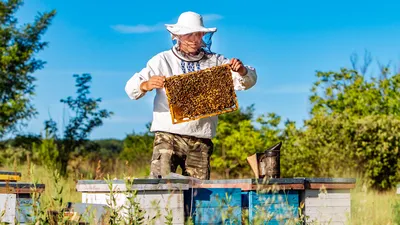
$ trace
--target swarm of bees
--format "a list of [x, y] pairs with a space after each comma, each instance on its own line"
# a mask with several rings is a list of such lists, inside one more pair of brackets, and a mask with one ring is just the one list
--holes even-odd
[[173, 124], [175, 124], [212, 116], [230, 112], [238, 109], [238, 104], [236, 94], [234, 89], [231, 71], [229, 65], [221, 65], [198, 71], [166, 78], [164, 85], [169, 104]]

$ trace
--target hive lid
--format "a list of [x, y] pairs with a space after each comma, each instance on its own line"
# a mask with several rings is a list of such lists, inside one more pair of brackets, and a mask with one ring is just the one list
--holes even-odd
[[306, 182], [311, 183], [355, 183], [356, 181], [356, 179], [354, 178], [305, 178]]
[[[127, 180], [120, 179], [107, 181], [103, 180], [79, 180], [76, 186], [77, 192], [109, 192], [110, 190], [109, 181], [112, 186], [112, 190], [119, 192], [123, 192], [128, 190], [129, 186], [131, 190], [145, 191], [145, 190], [149, 191], [154, 190], [187, 190], [189, 187], [189, 179], [145, 179], [139, 178], [141, 179], [134, 179], [130, 184]], [[128, 187], [126, 184], [128, 183]]]
[[3, 181], [1, 182], [0, 183], [0, 193], [8, 193], [6, 194], [15, 193], [27, 193], [25, 194], [36, 192], [43, 192], [45, 188], [45, 184], [37, 184], [29, 183], [17, 182]]
[[0, 181], [17, 181], [21, 180], [21, 174], [20, 172], [4, 171], [0, 171]]

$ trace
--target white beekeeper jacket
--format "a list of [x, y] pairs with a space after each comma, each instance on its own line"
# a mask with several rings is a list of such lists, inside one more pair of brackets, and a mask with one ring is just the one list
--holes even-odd
[[[197, 56], [186, 56], [177, 50], [176, 45], [169, 50], [159, 53], [149, 60], [146, 67], [139, 72], [133, 75], [126, 83], [125, 90], [128, 96], [134, 100], [139, 99], [146, 94], [140, 90], [141, 83], [149, 80], [152, 75], [162, 75], [166, 77], [182, 74], [220, 65], [229, 63], [230, 60], [219, 54], [207, 54], [203, 52]], [[172, 124], [172, 120], [169, 108], [167, 97], [164, 88], [156, 89], [156, 94], [154, 100], [152, 125], [150, 130], [153, 132], [159, 131], [210, 139], [215, 137], [218, 117], [214, 116], [177, 124]], [[249, 66], [246, 66], [248, 72], [243, 77], [236, 72], [232, 71], [233, 82], [235, 90], [245, 90], [250, 88], [256, 84], [257, 76], [255, 69]]]

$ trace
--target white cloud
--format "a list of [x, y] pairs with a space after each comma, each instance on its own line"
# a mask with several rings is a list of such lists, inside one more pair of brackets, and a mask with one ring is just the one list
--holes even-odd
[[163, 29], [164, 28], [162, 24], [152, 25], [145, 25], [141, 24], [137, 25], [129, 25], [118, 24], [111, 27], [118, 32], [123, 33], [149, 33], [159, 31]]
[[[153, 25], [138, 24], [136, 25], [129, 25], [119, 24], [111, 26], [111, 28], [118, 32], [126, 34], [130, 34], [134, 33], [138, 34], [145, 33], [157, 32], [158, 31], [164, 30], [164, 24], [169, 24], [166, 22], [160, 22], [160, 23]], [[204, 14], [203, 17], [204, 22], [207, 22], [219, 20], [223, 18], [224, 17], [218, 14]]]
[[219, 20], [223, 18], [223, 16], [218, 14], [207, 14], [203, 15], [203, 21], [206, 22]]

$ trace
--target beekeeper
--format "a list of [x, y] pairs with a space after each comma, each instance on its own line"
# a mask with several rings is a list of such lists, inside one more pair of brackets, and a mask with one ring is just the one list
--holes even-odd
[[176, 24], [165, 24], [166, 28], [171, 34], [173, 42], [173, 47], [156, 55], [149, 60], [145, 68], [131, 77], [126, 83], [125, 90], [128, 96], [134, 100], [140, 99], [148, 92], [156, 89], [153, 111], [153, 118], [151, 129], [155, 134], [150, 177], [155, 178], [163, 177], [176, 170], [179, 165], [182, 169], [183, 175], [190, 176], [200, 179], [210, 179], [210, 157], [213, 151], [213, 144], [211, 140], [216, 134], [217, 123], [218, 117], [214, 116], [177, 124], [173, 124], [165, 91], [163, 84], [166, 77], [200, 70], [224, 64], [230, 64], [232, 72], [233, 81], [235, 90], [245, 90], [255, 86], [257, 75], [255, 69], [249, 66], [245, 66], [239, 59], [233, 58], [229, 60], [222, 55], [211, 52], [211, 39], [217, 28], [204, 28], [202, 16], [193, 12], [185, 12], [180, 15]]

